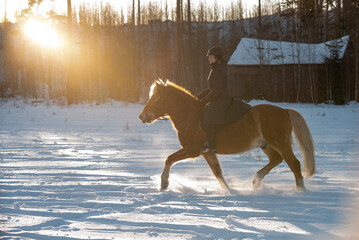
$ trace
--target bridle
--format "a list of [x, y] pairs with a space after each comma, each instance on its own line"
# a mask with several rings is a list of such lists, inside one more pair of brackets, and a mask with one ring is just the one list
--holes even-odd
[[[163, 120], [167, 122], [169, 119], [170, 121], [170, 117], [168, 116], [173, 115], [175, 115], [181, 113], [186, 112], [189, 110], [187, 109], [182, 109], [180, 110], [168, 112], [167, 111], [166, 115], [159, 118], [156, 120], [160, 120], [163, 121]], [[198, 110], [198, 112], [201, 111], [203, 111], [203, 108], [202, 108]]]
[[[188, 109], [182, 107], [182, 108], [178, 110], [174, 109], [174, 111], [166, 112], [165, 115], [158, 118], [155, 119], [157, 120], [164, 121], [168, 122], [166, 121], [170, 120], [170, 117], [168, 116], [173, 115], [171, 116], [188, 111]], [[201, 108], [197, 111], [200, 112], [198, 111], [203, 111], [203, 108]], [[148, 117], [149, 115], [146, 110], [145, 112]]]

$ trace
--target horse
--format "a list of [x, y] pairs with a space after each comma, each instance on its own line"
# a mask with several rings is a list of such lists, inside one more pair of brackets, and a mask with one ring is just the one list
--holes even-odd
[[169, 117], [176, 131], [180, 144], [182, 148], [167, 157], [163, 171], [161, 175], [161, 190], [166, 190], [169, 185], [169, 176], [171, 167], [176, 162], [190, 158], [196, 158], [202, 155], [208, 164], [219, 183], [221, 187], [230, 190], [229, 186], [223, 177], [223, 173], [218, 159], [216, 154], [239, 154], [257, 148], [261, 148], [268, 157], [269, 163], [255, 174], [252, 183], [252, 188], [257, 189], [263, 179], [270, 171], [284, 160], [294, 174], [296, 185], [298, 191], [304, 191], [305, 189], [303, 178], [301, 171], [301, 164], [294, 154], [292, 148], [292, 132], [294, 132], [297, 144], [299, 143], [303, 158], [303, 171], [307, 177], [313, 176], [316, 170], [313, 139], [307, 124], [303, 117], [296, 111], [292, 109], [285, 109], [269, 104], [263, 104], [254, 106], [242, 117], [238, 120], [229, 124], [216, 135], [216, 141], [217, 147], [216, 152], [209, 152], [203, 153], [201, 149], [206, 140], [206, 136], [200, 126], [201, 119], [205, 106], [193, 95], [189, 91], [178, 85], [170, 81], [155, 80], [151, 87], [149, 99], [139, 117], [143, 123], [151, 123], [157, 120], [165, 117]]

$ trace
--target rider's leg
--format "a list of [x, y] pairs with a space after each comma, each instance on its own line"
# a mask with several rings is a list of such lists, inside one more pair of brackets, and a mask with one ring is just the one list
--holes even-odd
[[215, 134], [216, 136], [216, 125], [214, 124], [209, 124], [202, 122], [201, 121], [201, 126], [202, 130], [206, 133], [207, 139], [207, 141], [203, 147], [202, 150], [203, 154], [204, 153], [211, 151], [216, 151]]

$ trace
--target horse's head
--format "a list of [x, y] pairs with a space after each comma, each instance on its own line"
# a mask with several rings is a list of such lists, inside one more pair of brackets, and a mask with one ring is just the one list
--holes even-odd
[[166, 90], [166, 85], [163, 81], [159, 80], [156, 80], [154, 84], [152, 84], [150, 93], [150, 97], [146, 105], [143, 110], [139, 116], [139, 117], [143, 123], [150, 123], [160, 118], [165, 116], [168, 108], [168, 103], [165, 90]]

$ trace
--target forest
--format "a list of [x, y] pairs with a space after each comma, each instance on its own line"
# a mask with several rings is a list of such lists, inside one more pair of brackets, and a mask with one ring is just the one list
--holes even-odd
[[[185, 87], [195, 94], [206, 88], [206, 81], [209, 70], [208, 61], [205, 57], [208, 48], [217, 44], [224, 48], [226, 59], [230, 57], [243, 37], [304, 43], [321, 43], [347, 35], [350, 37], [345, 59], [328, 58], [325, 65], [327, 82], [326, 88], [316, 88], [318, 97], [314, 102], [344, 104], [350, 101], [359, 101], [358, 91], [359, 85], [359, 0], [258, 0], [258, 4], [251, 9], [247, 9], [241, 0], [233, 0], [229, 6], [225, 7], [215, 0], [212, 5], [203, 0], [195, 6], [191, 1], [176, 0], [176, 6], [170, 6], [167, 1], [162, 5], [155, 0], [145, 4], [134, 0], [128, 8], [119, 10], [110, 4], [82, 4], [76, 8], [68, 1], [68, 11], [66, 15], [57, 15], [55, 11], [49, 11], [47, 16], [36, 17], [48, 22], [64, 35], [66, 40], [60, 48], [42, 48], [27, 39], [21, 30], [24, 23], [34, 16], [32, 9], [41, 4], [42, 0], [29, 0], [29, 8], [18, 13], [16, 24], [5, 21], [0, 25], [0, 97], [5, 98], [18, 96], [34, 99], [52, 99], [64, 104], [75, 104], [85, 102], [105, 102], [109, 99], [133, 102], [145, 102], [148, 97], [148, 90], [154, 79], [168, 79]], [[336, 94], [345, 95], [344, 101], [336, 101]], [[253, 93], [249, 98], [257, 98], [258, 94]], [[340, 75], [348, 76], [344, 80]], [[237, 81], [232, 77], [231, 82]], [[314, 78], [313, 85], [317, 84]]]

